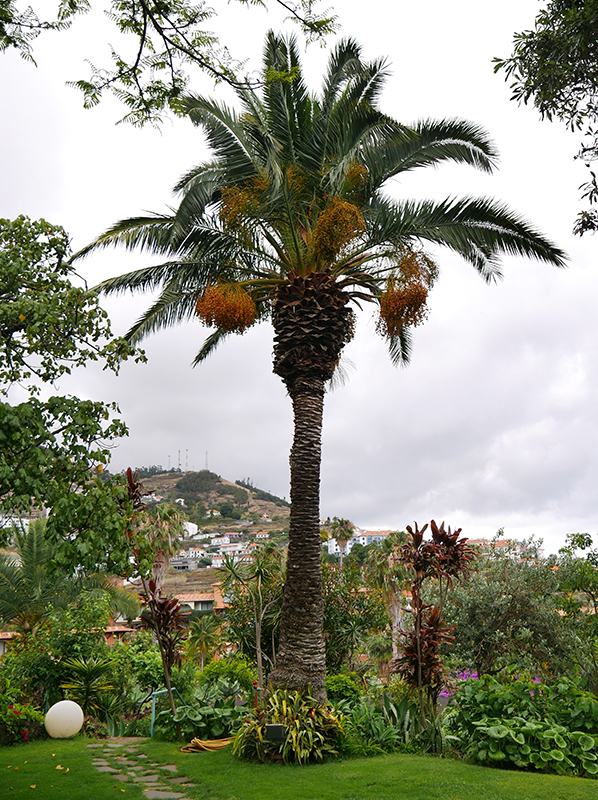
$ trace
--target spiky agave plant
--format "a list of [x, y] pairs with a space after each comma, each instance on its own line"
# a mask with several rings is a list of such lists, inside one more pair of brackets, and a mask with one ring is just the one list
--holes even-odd
[[202, 362], [229, 333], [243, 331], [255, 320], [271, 319], [275, 332], [273, 363], [293, 402], [295, 430], [291, 454], [291, 506], [288, 561], [277, 664], [270, 677], [273, 685], [303, 690], [310, 686], [316, 699], [325, 700], [319, 517], [321, 434], [324, 393], [354, 328], [354, 306], [362, 301], [380, 304], [379, 331], [386, 337], [394, 363], [409, 360], [411, 327], [424, 321], [426, 296], [438, 272], [422, 248], [425, 243], [446, 246], [466, 258], [488, 282], [500, 274], [497, 259], [501, 253], [519, 254], [562, 266], [563, 253], [507, 208], [488, 199], [449, 199], [442, 201], [395, 201], [384, 193], [385, 183], [402, 172], [451, 160], [491, 172], [497, 154], [484, 130], [461, 120], [424, 121], [408, 127], [380, 112], [376, 102], [387, 75], [384, 61], [364, 62], [355, 40], [343, 41], [332, 51], [320, 95], [310, 95], [303, 79], [297, 45], [271, 32], [267, 35], [264, 56], [264, 86], [259, 92], [238, 87], [239, 112], [198, 94], [187, 97], [184, 104], [192, 121], [202, 128], [214, 157], [186, 173], [175, 188], [183, 196], [174, 214], [139, 217], [119, 222], [78, 255], [110, 245], [147, 249], [165, 258], [164, 262], [103, 282], [102, 292], [161, 290], [157, 300], [128, 332], [131, 342], [180, 321], [198, 318], [215, 327], [199, 351], [194, 363]]

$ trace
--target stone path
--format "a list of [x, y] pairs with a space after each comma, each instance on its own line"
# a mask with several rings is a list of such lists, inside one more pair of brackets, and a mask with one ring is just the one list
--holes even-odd
[[186, 777], [177, 775], [177, 768], [175, 764], [163, 765], [147, 761], [147, 756], [138, 752], [138, 748], [132, 743], [126, 741], [116, 742], [107, 741], [104, 743], [90, 744], [86, 746], [92, 751], [93, 759], [92, 764], [100, 772], [109, 773], [111, 777], [123, 783], [139, 784], [143, 785], [143, 792], [147, 800], [192, 800], [186, 796], [184, 792], [176, 790], [194, 786]]

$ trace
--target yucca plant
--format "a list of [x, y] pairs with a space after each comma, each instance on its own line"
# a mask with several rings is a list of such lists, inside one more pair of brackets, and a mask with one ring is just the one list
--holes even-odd
[[93, 656], [88, 658], [70, 658], [65, 661], [64, 666], [70, 673], [70, 679], [61, 684], [61, 688], [67, 692], [68, 698], [79, 704], [83, 710], [85, 714], [95, 716], [99, 714], [103, 715], [108, 710], [113, 711], [117, 700], [111, 694], [114, 688], [110, 678], [114, 665], [113, 659]]

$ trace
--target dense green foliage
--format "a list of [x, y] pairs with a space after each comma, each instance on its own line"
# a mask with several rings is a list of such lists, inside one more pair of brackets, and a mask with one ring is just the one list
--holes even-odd
[[239, 656], [227, 656], [219, 659], [210, 663], [204, 668], [199, 677], [198, 681], [200, 685], [211, 685], [217, 683], [220, 679], [225, 679], [231, 682], [236, 682], [240, 685], [244, 692], [248, 693], [253, 692], [253, 683], [256, 676], [254, 671], [247, 660]]
[[[567, 620], [559, 613], [563, 597], [557, 593], [559, 582], [559, 571], [554, 569], [554, 564], [541, 557], [538, 543], [530, 540], [499, 547], [492, 544], [481, 552], [476, 569], [467, 582], [456, 586], [446, 605], [446, 618], [454, 626], [454, 652], [464, 666], [476, 670], [477, 674], [493, 673], [510, 664], [533, 670], [540, 668], [546, 673], [557, 675], [567, 669], [573, 655], [572, 638], [567, 628]], [[503, 537], [500, 530], [496, 538]]]
[[334, 675], [328, 675], [326, 679], [326, 687], [327, 697], [331, 702], [341, 700], [345, 700], [352, 701], [356, 700], [361, 696], [362, 692], [358, 682], [350, 675], [343, 673]]
[[[0, 515], [29, 513], [35, 507], [49, 507], [48, 532], [56, 544], [54, 559], [58, 565], [94, 572], [101, 566], [124, 571], [129, 560], [124, 539], [123, 505], [127, 498], [121, 478], [100, 479], [101, 472], [110, 457], [109, 442], [126, 434], [126, 426], [113, 415], [118, 409], [112, 404], [53, 394], [42, 400], [41, 387], [71, 373], [73, 369], [97, 360], [117, 373], [121, 361], [136, 353], [124, 340], [112, 337], [107, 316], [94, 292], [73, 284], [74, 270], [67, 263], [69, 247], [66, 231], [43, 220], [32, 221], [22, 215], [14, 220], [0, 219], [0, 395], [8, 399], [0, 403]], [[11, 389], [17, 384], [26, 401], [11, 403]]]
[[466, 753], [479, 762], [496, 766], [515, 766], [522, 769], [534, 769], [572, 775], [598, 775], [598, 699], [593, 695], [579, 690], [575, 684], [565, 677], [552, 686], [515, 675], [503, 683], [487, 675], [478, 680], [470, 679], [460, 686], [453, 698], [458, 712], [451, 718], [451, 726], [459, 738]]
[[44, 714], [30, 702], [20, 702], [21, 694], [19, 690], [13, 686], [7, 678], [0, 676], [0, 746], [10, 744], [29, 741], [39, 737], [43, 730], [43, 724]]
[[[236, 734], [233, 747], [235, 753], [244, 758], [263, 761], [276, 754], [280, 754], [284, 763], [296, 763], [304, 764], [310, 761], [321, 761], [327, 756], [336, 755], [343, 733], [343, 728], [339, 717], [326, 706], [320, 705], [309, 695], [281, 690], [269, 694], [265, 707], [249, 714]], [[284, 725], [284, 737], [280, 742], [267, 738], [266, 725]]]
[[[588, 165], [598, 157], [598, 134], [595, 127], [598, 117], [598, 0], [550, 0], [536, 17], [534, 29], [515, 34], [513, 53], [508, 59], [495, 59], [497, 70], [502, 69], [512, 81], [513, 99], [526, 103], [531, 100], [543, 117], [561, 119], [574, 129], [581, 129], [586, 138], [579, 155]], [[598, 211], [592, 208], [580, 212], [574, 230], [581, 235], [587, 231], [595, 231], [598, 227]], [[591, 179], [582, 189], [591, 206], [598, 201], [598, 188], [595, 173], [591, 171]]]
[[221, 679], [207, 687], [207, 691], [197, 692], [190, 704], [177, 707], [177, 713], [173, 716], [169, 710], [162, 711], [156, 719], [156, 736], [174, 740], [177, 734], [176, 723], [178, 723], [184, 739], [188, 742], [197, 737], [202, 740], [220, 739], [231, 735], [248, 713], [248, 706], [236, 704], [236, 697], [240, 688], [238, 683], [232, 684]]
[[333, 673], [338, 672], [345, 666], [350, 670], [355, 667], [355, 660], [368, 634], [385, 629], [389, 621], [381, 594], [377, 589], [364, 586], [364, 577], [356, 564], [346, 564], [342, 570], [333, 565], [323, 564], [324, 629], [326, 640], [326, 662], [328, 671]]
[[116, 588], [104, 572], [87, 575], [74, 575], [59, 569], [56, 561], [57, 545], [47, 537], [45, 520], [35, 520], [30, 523], [27, 530], [17, 529], [13, 531], [13, 540], [16, 551], [16, 559], [0, 554], [0, 625], [10, 625], [14, 630], [35, 634], [39, 628], [49, 621], [56, 610], [65, 609], [69, 604], [88, 594], [107, 604], [112, 611], [122, 613], [132, 618], [137, 614], [138, 606], [135, 596], [127, 591]]

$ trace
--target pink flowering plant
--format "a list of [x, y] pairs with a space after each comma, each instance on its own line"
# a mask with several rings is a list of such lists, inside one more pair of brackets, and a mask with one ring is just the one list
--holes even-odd
[[27, 741], [31, 738], [38, 738], [39, 734], [43, 727], [44, 714], [31, 704], [18, 701], [19, 693], [10, 683], [9, 679], [4, 679], [4, 686], [0, 688], [0, 744], [9, 744]]

